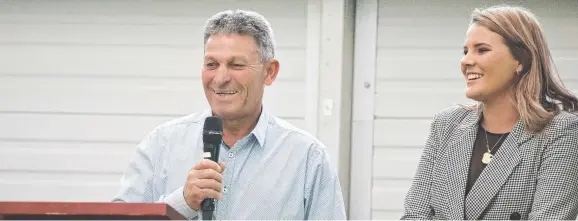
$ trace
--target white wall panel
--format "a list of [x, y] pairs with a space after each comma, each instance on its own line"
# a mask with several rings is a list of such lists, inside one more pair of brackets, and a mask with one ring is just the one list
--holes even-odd
[[[377, 79], [396, 83], [403, 80], [420, 83], [420, 80], [431, 80], [438, 81], [451, 79], [452, 80], [460, 80], [464, 79], [460, 69], [460, 63], [463, 53], [462, 45], [464, 40], [462, 38], [453, 48], [440, 46], [436, 44], [411, 46], [407, 48], [399, 47], [384, 48], [383, 50], [378, 50], [377, 57], [377, 69], [380, 70], [377, 74]], [[551, 52], [560, 75], [571, 80], [578, 80], [578, 75], [575, 70], [578, 70], [578, 58], [576, 54], [578, 46], [569, 47], [554, 49]]]
[[[374, 166], [373, 175], [375, 179], [384, 180], [392, 179], [393, 180], [411, 180], [420, 158], [423, 147], [423, 145], [418, 146], [376, 147], [374, 153], [375, 158], [373, 162]], [[400, 167], [400, 165], [405, 165], [407, 166]]]
[[110, 196], [114, 196], [118, 190], [118, 185], [121, 174], [91, 173], [81, 173], [59, 172], [55, 173], [43, 172], [13, 171], [0, 171], [0, 194], [2, 197], [1, 201], [72, 201], [76, 202], [97, 201], [110, 201]]
[[[9, 170], [29, 172], [34, 171], [38, 173], [42, 172], [53, 173], [82, 173], [86, 174], [95, 173], [120, 174], [128, 164], [128, 160], [134, 152], [138, 142], [90, 142], [82, 141], [78, 142], [66, 141], [54, 141], [50, 142], [42, 141], [0, 141], [0, 171], [5, 171]], [[116, 177], [115, 181], [119, 179], [121, 177]]]
[[[137, 142], [144, 138], [147, 133], [151, 131], [157, 126], [165, 122], [173, 119], [178, 116], [152, 116], [130, 115], [104, 115], [82, 114], [64, 114], [42, 113], [0, 113], [0, 131], [0, 140], [4, 139], [9, 140], [14, 139], [23, 140], [27, 139], [38, 140], [63, 140], [82, 141]], [[289, 119], [288, 121], [296, 125], [297, 127], [304, 128], [305, 122], [301, 119]]]
[[[199, 78], [165, 78], [159, 77], [145, 78], [103, 78], [53, 77], [45, 76], [43, 77], [0, 77], [0, 100], [4, 101], [0, 108], [0, 112], [42, 112], [75, 113], [119, 114], [179, 116], [188, 114], [194, 111], [202, 110], [209, 107]], [[305, 114], [304, 83], [297, 81], [287, 81], [279, 80], [271, 86], [267, 87], [263, 98], [265, 103], [272, 113], [284, 118], [302, 118]], [[284, 96], [286, 99], [277, 99]]]
[[374, 146], [423, 146], [426, 138], [429, 132], [430, 119], [397, 119], [393, 118], [389, 119], [375, 119]]
[[[205, 21], [200, 18], [195, 20], [191, 18], [181, 18], [182, 22], [175, 24], [164, 24], [160, 22], [144, 24], [133, 24], [129, 25], [121, 24], [72, 24], [68, 23], [60, 24], [37, 24], [42, 21], [35, 22], [31, 24], [7, 23], [0, 24], [0, 28], [4, 31], [0, 34], [0, 42], [5, 43], [16, 42], [20, 43], [43, 44], [80, 44], [113, 45], [146, 45], [164, 47], [203, 47], [203, 27]], [[285, 27], [282, 29], [274, 29], [276, 43], [279, 48], [304, 48], [304, 43], [307, 37], [302, 33], [303, 25], [305, 25], [305, 17], [301, 18], [280, 18], [274, 17], [269, 21], [273, 27]], [[38, 33], [44, 33], [39, 36]]]
[[[403, 201], [405, 197], [405, 193], [408, 191], [411, 180], [395, 180], [392, 179], [388, 180], [375, 180], [374, 184], [372, 202], [373, 208], [378, 211], [384, 210], [389, 211], [399, 211], [403, 209]], [[388, 219], [397, 219], [394, 217], [389, 217]], [[401, 217], [397, 217], [398, 220]]]
[[[162, 77], [189, 77], [196, 78], [200, 77], [202, 67], [203, 49], [191, 47], [171, 47], [148, 45], [141, 46], [119, 45], [75, 45], [71, 44], [61, 45], [50, 45], [18, 44], [4, 45], [0, 44], [0, 67], [0, 75], [17, 76], [57, 76], [80, 77], [86, 76], [107, 77], [132, 77], [137, 78], [149, 76]], [[297, 48], [288, 48], [277, 53], [281, 66], [278, 76], [279, 80], [303, 81], [305, 68], [305, 50]]]
[[[42, 0], [31, 0], [27, 1], [3, 1], [0, 5], [0, 13], [48, 15], [47, 18], [56, 17], [81, 16], [85, 20], [71, 20], [75, 22], [82, 22], [91, 21], [100, 16], [110, 16], [110, 19], [119, 19], [114, 17], [137, 16], [147, 17], [144, 21], [154, 20], [161, 20], [165, 17], [185, 17], [199, 19], [203, 21], [213, 14], [226, 9], [233, 9], [237, 8], [255, 10], [272, 19], [276, 17], [303, 18], [306, 14], [306, 1], [287, 1], [247, 0], [216, 0], [174, 1], [140, 1], [128, 0], [106, 1], [83, 1], [61, 0], [46, 1]], [[133, 23], [137, 23], [143, 21], [140, 17], [126, 19]], [[27, 21], [27, 18], [17, 20]], [[157, 19], [157, 16], [162, 18]]]
[[[376, 103], [375, 114], [377, 118], [401, 118], [405, 119], [412, 118], [422, 119], [431, 117], [442, 109], [455, 104], [469, 104], [474, 103], [465, 96], [465, 83], [460, 80], [437, 80], [421, 81], [417, 80], [399, 81], [392, 81], [380, 80], [376, 86], [377, 90], [375, 95]], [[400, 108], [391, 108], [396, 106]]]

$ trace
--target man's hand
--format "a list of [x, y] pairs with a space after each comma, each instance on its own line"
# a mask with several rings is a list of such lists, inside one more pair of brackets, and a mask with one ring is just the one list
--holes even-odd
[[192, 170], [188, 173], [187, 180], [184, 187], [184, 198], [189, 207], [195, 210], [199, 210], [201, 202], [206, 198], [213, 198], [217, 200], [221, 199], [222, 183], [222, 177], [221, 173], [225, 170], [225, 164], [221, 162], [218, 164], [210, 160], [204, 159], [197, 164], [193, 166]]

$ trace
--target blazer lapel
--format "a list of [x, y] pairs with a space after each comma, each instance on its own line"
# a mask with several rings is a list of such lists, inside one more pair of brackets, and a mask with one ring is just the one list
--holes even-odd
[[451, 219], [464, 220], [464, 210], [465, 192], [469, 169], [469, 165], [474, 143], [476, 138], [477, 131], [477, 127], [475, 126], [479, 120], [478, 114], [474, 112], [470, 112], [456, 128], [450, 137], [446, 152], [447, 154], [446, 162], [448, 185], [446, 185], [448, 196], [448, 203], [450, 210], [449, 218]]
[[471, 220], [476, 219], [481, 215], [506, 181], [514, 169], [519, 163], [521, 158], [520, 153], [520, 145], [532, 137], [531, 133], [526, 132], [521, 121], [518, 121], [516, 125], [510, 134], [503, 143], [494, 156], [492, 160], [481, 173], [479, 177], [472, 187], [469, 194], [467, 195], [465, 204], [466, 218]]

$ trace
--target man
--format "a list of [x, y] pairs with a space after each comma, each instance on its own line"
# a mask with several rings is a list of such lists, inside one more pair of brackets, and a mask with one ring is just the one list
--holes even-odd
[[[264, 87], [273, 84], [279, 69], [279, 61], [274, 58], [275, 50], [272, 29], [264, 17], [254, 12], [238, 10], [218, 13], [207, 21], [204, 35], [205, 49], [202, 79], [205, 95], [212, 109], [192, 114], [163, 124], [154, 129], [138, 146], [136, 154], [122, 178], [122, 187], [113, 202], [166, 202], [190, 220], [199, 218], [200, 203], [206, 198], [216, 198], [215, 219], [241, 219], [248, 220], [283, 219], [300, 220], [307, 219], [342, 220], [346, 219], [341, 189], [337, 175], [331, 165], [324, 145], [318, 140], [283, 120], [268, 114], [262, 103]], [[219, 164], [203, 158], [202, 130], [205, 118], [212, 115], [223, 119], [223, 142], [220, 149]]]

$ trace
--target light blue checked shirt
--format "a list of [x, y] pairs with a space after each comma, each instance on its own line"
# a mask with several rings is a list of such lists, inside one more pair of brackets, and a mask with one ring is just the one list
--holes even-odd
[[[219, 220], [276, 220], [280, 219], [291, 220], [313, 219], [318, 220], [345, 220], [346, 216], [340, 184], [335, 170], [331, 166], [325, 146], [317, 139], [281, 119], [268, 115], [264, 109], [254, 130], [235, 144], [233, 148], [228, 148], [223, 142], [220, 152], [219, 161], [224, 161], [226, 165], [223, 175], [223, 188], [221, 200], [216, 203], [215, 218]], [[188, 207], [183, 196], [183, 187], [189, 170], [203, 158], [202, 131], [205, 118], [211, 114], [210, 109], [167, 122], [157, 127], [138, 145], [135, 155], [121, 179], [121, 187], [113, 202], [165, 202], [189, 219], [197, 219], [200, 213]]]

